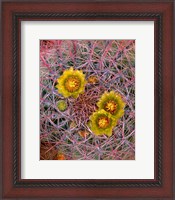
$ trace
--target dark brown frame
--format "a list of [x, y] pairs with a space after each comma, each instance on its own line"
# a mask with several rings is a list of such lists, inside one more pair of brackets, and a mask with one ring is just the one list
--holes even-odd
[[[173, 102], [173, 1], [156, 0], [151, 2], [145, 1], [104, 2], [59, 2], [46, 3], [39, 1], [33, 2], [2, 2], [2, 87], [2, 148], [3, 152], [2, 163], [2, 186], [3, 184], [2, 196], [4, 199], [13, 198], [50, 198], [86, 198], [128, 198], [141, 199], [145, 198], [150, 199], [171, 199], [175, 198], [175, 194], [173, 194]], [[20, 114], [21, 110], [20, 103], [20, 70], [22, 66], [20, 64], [20, 22], [23, 20], [116, 20], [153, 20], [155, 23], [155, 178], [151, 180], [22, 180], [20, 176]]]

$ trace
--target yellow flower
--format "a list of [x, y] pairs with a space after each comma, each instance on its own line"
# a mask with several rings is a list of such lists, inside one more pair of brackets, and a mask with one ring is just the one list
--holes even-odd
[[116, 124], [116, 119], [112, 117], [113, 116], [109, 113], [102, 109], [102, 110], [97, 111], [93, 113], [90, 117], [90, 121], [89, 125], [90, 129], [95, 133], [93, 134], [100, 135], [106, 134], [107, 136], [111, 136], [112, 134], [112, 130], [113, 128]]
[[123, 116], [124, 112], [125, 103], [124, 102], [122, 99], [121, 95], [117, 93], [116, 93], [113, 91], [109, 92], [105, 92], [101, 97], [98, 103], [97, 102], [97, 107], [98, 105], [99, 109], [103, 109], [107, 112], [111, 114], [116, 119], [118, 119]]
[[58, 88], [58, 92], [62, 94], [66, 98], [71, 96], [75, 98], [76, 98], [80, 95], [78, 94], [84, 93], [85, 85], [86, 83], [85, 76], [82, 71], [78, 70], [74, 70], [72, 67], [68, 70], [65, 70], [63, 74], [57, 79], [58, 85], [55, 86]]

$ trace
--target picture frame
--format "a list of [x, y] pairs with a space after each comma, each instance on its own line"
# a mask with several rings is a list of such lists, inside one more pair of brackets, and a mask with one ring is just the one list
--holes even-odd
[[[111, 1], [95, 2], [91, 1], [81, 2], [67, 1], [63, 2], [59, 1], [49, 2], [34, 1], [30, 2], [2, 2], [2, 99], [2, 145], [2, 199], [14, 198], [61, 198], [114, 198], [118, 199], [122, 198], [131, 199], [129, 198], [140, 199], [144, 198], [149, 199], [174, 199], [173, 183], [174, 169], [173, 164], [174, 160], [173, 155], [173, 79], [173, 19], [174, 5], [173, 1], [162, 1], [153, 2], [145, 1], [127, 1], [123, 2], [117, 1]], [[21, 111], [22, 113], [21, 103], [21, 21], [42, 21], [103, 21], [154, 21], [155, 25], [155, 40], [154, 59], [155, 63], [154, 80], [155, 80], [154, 105], [155, 114], [154, 121], [154, 139], [155, 160], [154, 179], [87, 179], [21, 179]]]

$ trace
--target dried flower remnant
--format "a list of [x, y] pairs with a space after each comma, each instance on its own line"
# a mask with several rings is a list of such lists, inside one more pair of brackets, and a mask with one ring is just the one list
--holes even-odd
[[88, 79], [88, 83], [93, 84], [94, 84], [98, 83], [98, 79], [97, 76], [92, 75], [92, 77], [91, 75]]
[[124, 102], [122, 99], [121, 95], [113, 91], [109, 92], [105, 92], [101, 97], [98, 103], [97, 102], [97, 107], [98, 105], [99, 109], [104, 109], [104, 110], [112, 115], [117, 120], [121, 117], [123, 116], [124, 112], [125, 103]]
[[112, 134], [112, 130], [115, 125], [116, 125], [116, 121], [112, 116], [111, 114], [102, 109], [101, 110], [94, 112], [90, 117], [90, 121], [89, 125], [90, 129], [95, 133], [93, 134], [100, 135], [106, 134], [107, 136], [111, 136]]
[[59, 153], [57, 155], [57, 160], [66, 160], [65, 156], [63, 155], [65, 154]]
[[58, 92], [64, 96], [66, 98], [71, 96], [75, 98], [77, 98], [79, 95], [80, 94], [84, 93], [85, 85], [86, 83], [85, 76], [81, 70], [74, 70], [72, 66], [70, 69], [64, 71], [63, 75], [60, 76], [57, 80], [58, 84], [55, 86], [58, 88]]
[[78, 133], [81, 137], [86, 138], [87, 134], [88, 136], [89, 134], [90, 133], [85, 130], [80, 130]]
[[60, 111], [63, 112], [67, 109], [67, 105], [66, 101], [62, 100], [60, 100], [57, 102], [57, 106]]

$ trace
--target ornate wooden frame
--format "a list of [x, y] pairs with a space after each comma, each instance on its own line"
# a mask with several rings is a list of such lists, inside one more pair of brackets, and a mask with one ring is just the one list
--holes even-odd
[[[3, 198], [24, 198], [28, 197], [43, 198], [41, 197], [56, 198], [66, 197], [99, 198], [122, 198], [150, 198], [173, 199], [173, 161], [173, 88], [173, 2], [169, 1], [164, 2], [162, 1], [149, 2], [145, 1], [139, 2], [118, 2], [56, 2], [51, 3], [38, 1], [32, 2], [3, 2], [2, 5], [2, 63], [2, 142], [3, 155], [2, 160], [3, 167], [2, 168]], [[24, 20], [110, 20], [151, 20], [155, 22], [155, 178], [151, 180], [22, 180], [20, 176], [20, 143], [21, 135], [20, 126], [21, 122], [20, 91], [20, 71], [21, 67], [20, 62], [20, 47], [21, 43], [20, 36], [20, 23]]]

